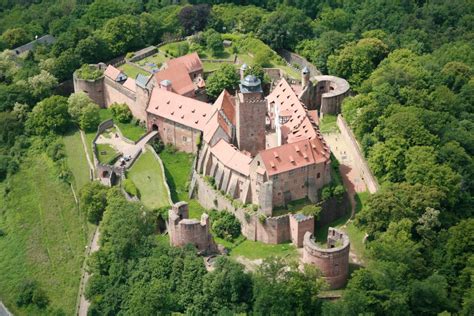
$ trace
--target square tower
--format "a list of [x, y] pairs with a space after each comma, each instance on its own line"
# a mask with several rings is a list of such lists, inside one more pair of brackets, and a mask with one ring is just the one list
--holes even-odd
[[260, 151], [265, 149], [265, 134], [266, 114], [267, 104], [265, 98], [264, 100], [260, 79], [252, 75], [248, 75], [241, 81], [240, 90], [237, 95], [236, 102], [237, 118], [236, 123], [237, 145], [240, 150], [249, 152], [253, 157]]

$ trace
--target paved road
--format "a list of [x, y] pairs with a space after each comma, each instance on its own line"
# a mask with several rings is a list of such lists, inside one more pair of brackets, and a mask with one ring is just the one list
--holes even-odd
[[12, 316], [12, 315], [8, 310], [3, 304], [0, 300], [0, 316]]

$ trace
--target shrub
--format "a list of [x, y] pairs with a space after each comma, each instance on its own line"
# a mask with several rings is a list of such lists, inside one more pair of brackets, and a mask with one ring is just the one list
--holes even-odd
[[131, 179], [125, 179], [123, 182], [123, 187], [126, 192], [132, 196], [139, 197], [139, 193], [138, 189], [134, 183]]
[[86, 106], [86, 107], [82, 109], [82, 112], [79, 121], [80, 128], [87, 132], [93, 131], [97, 129], [97, 128], [100, 123], [100, 117], [99, 113], [100, 111], [99, 107], [95, 104], [91, 103]]
[[246, 212], [245, 211], [244, 216], [246, 221], [249, 222], [251, 218], [250, 214]]
[[0, 230], [0, 237], [2, 237], [6, 235], [5, 231], [1, 229]]
[[112, 112], [113, 117], [118, 121], [121, 123], [126, 123], [130, 122], [133, 116], [129, 108], [126, 104], [122, 103], [113, 103], [110, 108]]
[[341, 201], [345, 192], [345, 189], [343, 185], [339, 184], [340, 185], [335, 186], [333, 192], [333, 196], [337, 198], [340, 202]]
[[261, 224], [265, 224], [267, 218], [266, 215], [262, 214], [261, 213], [258, 217], [258, 219]]
[[20, 284], [19, 293], [16, 302], [17, 306], [21, 307], [22, 306], [27, 306], [33, 304], [40, 308], [44, 308], [49, 304], [49, 300], [45, 292], [39, 286], [37, 281], [33, 280], [25, 280]]
[[97, 68], [98, 67], [91, 66], [87, 64], [83, 64], [77, 71], [76, 69], [76, 76], [81, 79], [86, 80], [96, 80], [103, 76], [103, 71]]
[[318, 217], [321, 211], [321, 207], [316, 205], [310, 204], [312, 205], [308, 205], [304, 206], [301, 210], [301, 213], [307, 216], [312, 216], [316, 218]]
[[226, 240], [231, 241], [238, 237], [240, 235], [241, 229], [240, 223], [236, 217], [232, 213], [225, 211], [218, 212], [214, 210], [210, 212], [210, 216], [212, 221], [212, 228], [213, 232], [217, 237], [222, 238]]
[[274, 56], [273, 57], [273, 52], [269, 49], [264, 49], [266, 50], [261, 50], [256, 53], [254, 58], [254, 62], [262, 67], [269, 67], [271, 66], [271, 62]]
[[126, 59], [130, 59], [134, 57], [135, 55], [135, 53], [133, 52], [128, 52], [125, 57]]
[[56, 141], [50, 144], [47, 148], [46, 152], [49, 157], [54, 161], [58, 161], [66, 156], [64, 148], [64, 144], [61, 141], [57, 140]]
[[324, 202], [325, 201], [331, 198], [333, 193], [332, 191], [332, 187], [330, 186], [326, 186], [322, 188], [321, 197]]
[[161, 153], [165, 148], [165, 146], [161, 139], [157, 138], [155, 138], [152, 143], [152, 146], [156, 153]]

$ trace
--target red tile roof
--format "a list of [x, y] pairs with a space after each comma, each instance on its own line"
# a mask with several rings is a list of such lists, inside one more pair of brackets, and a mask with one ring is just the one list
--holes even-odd
[[197, 53], [193, 52], [193, 53], [189, 54], [167, 61], [167, 64], [168, 68], [171, 68], [178, 64], [183, 65], [186, 67], [188, 73], [190, 73], [203, 70], [203, 66], [201, 61]]
[[190, 77], [187, 69], [185, 65], [181, 64], [174, 64], [173, 67], [169, 67], [154, 74], [158, 84], [163, 80], [167, 80], [171, 81], [172, 86], [172, 90], [176, 93], [181, 95], [185, 95], [194, 92], [195, 88], [194, 84]]
[[114, 65], [108, 65], [105, 71], [104, 70], [104, 75], [110, 78], [115, 81], [117, 78], [121, 73], [121, 71], [113, 66]]
[[261, 157], [268, 175], [270, 176], [317, 163], [320, 163], [329, 160], [330, 154], [329, 148], [325, 147], [323, 143], [317, 140], [304, 139], [290, 144], [287, 144], [262, 151], [259, 154]]
[[211, 149], [211, 153], [222, 163], [229, 168], [238, 172], [247, 177], [250, 173], [250, 163], [253, 159], [251, 157], [246, 155], [240, 151], [235, 147], [227, 142], [223, 139], [220, 139]]
[[173, 121], [192, 128], [203, 131], [206, 124], [215, 112], [215, 108], [210, 104], [187, 97], [156, 87], [155, 87], [152, 92], [148, 106], [147, 112]]

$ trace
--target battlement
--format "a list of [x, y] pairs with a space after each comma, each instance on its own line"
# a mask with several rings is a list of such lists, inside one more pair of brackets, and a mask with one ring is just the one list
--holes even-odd
[[206, 254], [216, 252], [217, 247], [210, 233], [210, 223], [208, 214], [203, 213], [200, 220], [194, 219], [189, 219], [189, 208], [187, 203], [183, 201], [180, 202], [175, 203], [169, 211], [168, 210], [170, 244], [175, 247], [182, 247], [188, 244], [194, 245], [197, 249], [199, 253]]
[[329, 228], [326, 247], [319, 245], [314, 241], [312, 233], [306, 232], [304, 236], [303, 247], [303, 262], [316, 265], [321, 271], [324, 277], [328, 283], [331, 289], [335, 289], [343, 287], [347, 281], [349, 270], [349, 259], [350, 243], [349, 238], [345, 232], [334, 228]]

